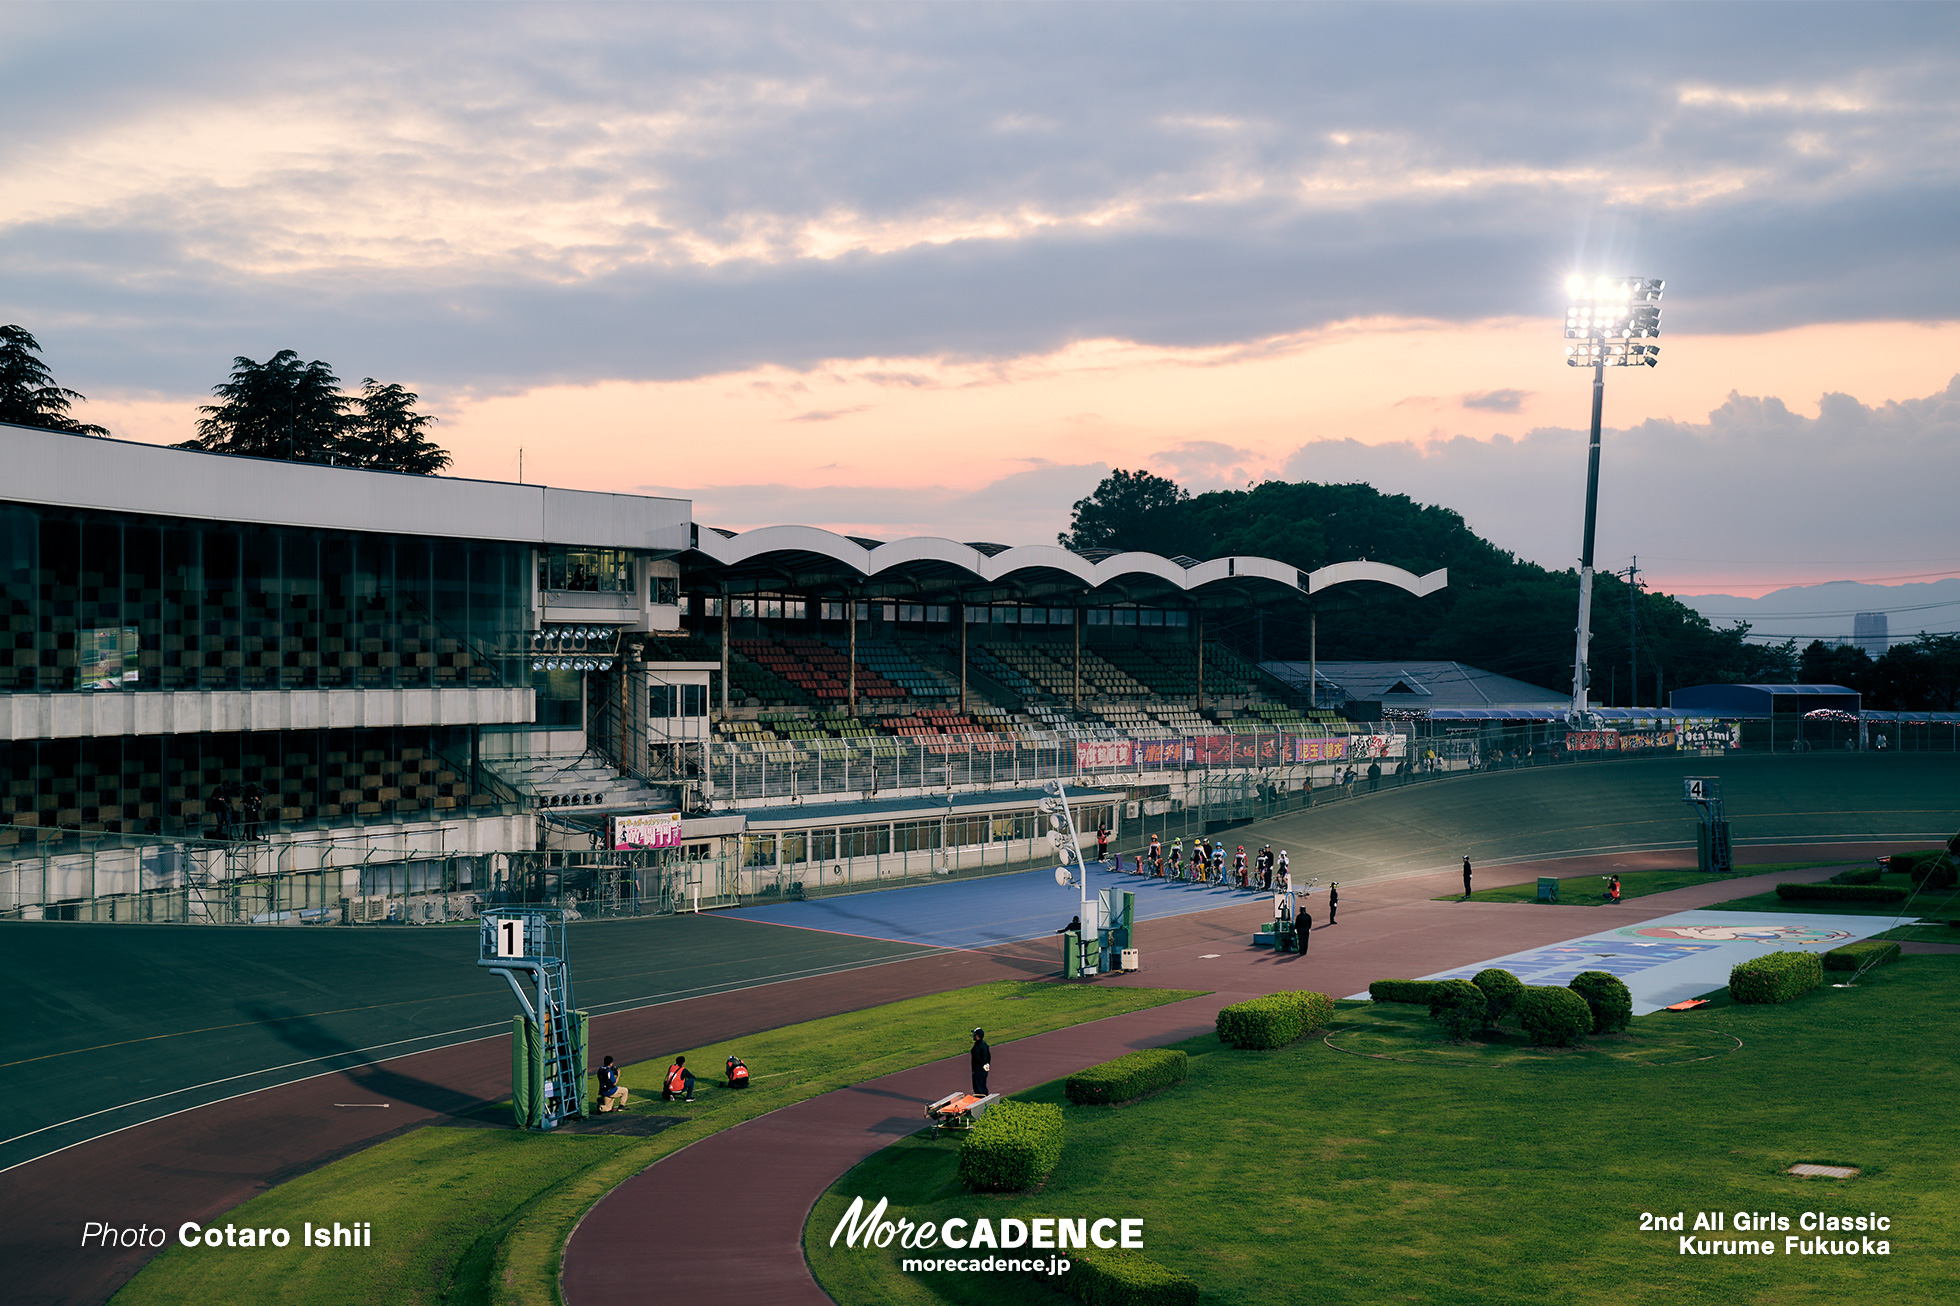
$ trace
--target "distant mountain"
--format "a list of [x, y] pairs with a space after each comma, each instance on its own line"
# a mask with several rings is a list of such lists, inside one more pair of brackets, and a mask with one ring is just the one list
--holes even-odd
[[1894, 644], [1922, 633], [1960, 633], [1960, 577], [1932, 582], [1880, 585], [1848, 581], [1784, 588], [1754, 599], [1720, 594], [1675, 596], [1718, 626], [1732, 626], [1740, 620], [1751, 623], [1751, 642], [1779, 642], [1794, 637], [1801, 648], [1814, 639], [1830, 644], [1852, 637], [1855, 613], [1880, 611], [1887, 615], [1889, 638]]

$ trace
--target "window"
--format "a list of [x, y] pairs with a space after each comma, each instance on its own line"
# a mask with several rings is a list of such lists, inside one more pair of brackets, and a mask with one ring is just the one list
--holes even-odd
[[1188, 628], [1189, 622], [1189, 612], [1182, 610], [1170, 610], [1165, 613], [1165, 626], [1170, 627]]
[[737, 619], [752, 618], [756, 616], [756, 602], [753, 598], [731, 599], [731, 616]]
[[888, 823], [864, 826], [844, 827], [837, 831], [838, 855], [847, 858], [874, 856], [890, 852], [892, 828]]
[[927, 613], [926, 620], [930, 622], [944, 624], [952, 622], [950, 605], [930, 605], [926, 609]]
[[671, 718], [679, 714], [679, 686], [661, 683], [656, 683], [649, 686], [649, 718], [657, 720]]
[[965, 610], [966, 624], [986, 624], [991, 620], [989, 608], [982, 606], [967, 606]]
[[1050, 610], [1050, 624], [1073, 626], [1075, 622], [1075, 609], [1056, 608]]
[[833, 829], [812, 830], [809, 835], [810, 859], [818, 862], [834, 860], [837, 855], [837, 831]]
[[1015, 607], [998, 607], [992, 609], [994, 622], [998, 624], [1018, 624], [1020, 617], [1020, 609]]
[[1164, 624], [1164, 614], [1163, 610], [1148, 609], [1139, 611], [1139, 626], [1158, 627]]
[[704, 596], [702, 600], [702, 615], [710, 617], [717, 617], [721, 615], [722, 607], [722, 599], [718, 596]]
[[782, 863], [786, 865], [806, 862], [808, 858], [808, 833], [800, 832], [782, 834], [780, 854]]
[[896, 604], [881, 604], [881, 620], [888, 623], [897, 621], [896, 610]]
[[757, 616], [767, 619], [780, 619], [783, 615], [783, 601], [779, 598], [770, 597], [756, 600], [758, 607]]
[[1018, 813], [1000, 813], [991, 817], [991, 842], [997, 842], [1034, 838], [1039, 832], [1039, 814], [1032, 810]]
[[543, 552], [539, 559], [539, 584], [541, 589], [560, 591], [631, 591], [632, 555], [624, 550], [580, 548], [554, 548]]
[[1110, 624], [1110, 611], [1106, 609], [1087, 609], [1087, 624], [1091, 626], [1106, 626]]
[[988, 841], [991, 818], [983, 816], [950, 817], [946, 822], [945, 844], [949, 847], [958, 847], [982, 845]]
[[903, 852], [932, 850], [940, 847], [942, 831], [940, 820], [934, 819], [894, 823], [892, 830], [892, 851]]
[[1112, 610], [1113, 624], [1119, 626], [1135, 626], [1137, 622], [1137, 610], [1132, 608], [1120, 608]]
[[651, 587], [652, 602], [657, 605], [675, 605], [679, 603], [678, 577], [657, 576], [652, 578]]
[[1021, 608], [1020, 613], [1021, 624], [1048, 624], [1048, 610], [1044, 608]]
[[742, 866], [747, 867], [757, 867], [772, 866], [776, 865], [776, 848], [777, 840], [775, 834], [744, 834], [742, 838]]
[[708, 686], [696, 683], [677, 686], [680, 692], [680, 715], [690, 717], [699, 717], [707, 715]]

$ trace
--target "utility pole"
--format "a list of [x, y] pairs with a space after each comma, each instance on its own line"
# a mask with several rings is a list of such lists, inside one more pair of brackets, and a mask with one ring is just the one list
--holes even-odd
[[1627, 570], [1629, 609], [1630, 689], [1629, 707], [1637, 707], [1638, 691], [1637, 632], [1636, 627], [1637, 619], [1635, 581], [1638, 571], [1636, 554]]

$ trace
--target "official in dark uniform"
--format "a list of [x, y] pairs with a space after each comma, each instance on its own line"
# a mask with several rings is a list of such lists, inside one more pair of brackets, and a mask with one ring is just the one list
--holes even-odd
[[1329, 925], [1337, 923], [1337, 913], [1339, 897], [1338, 890], [1338, 882], [1330, 884], [1329, 899]]
[[1470, 858], [1466, 855], [1463, 860], [1462, 868], [1463, 896], [1466, 900], [1472, 893], [1472, 866]]
[[984, 1038], [984, 1029], [977, 1027], [972, 1030], [973, 1041], [970, 1054], [971, 1063], [972, 1091], [976, 1096], [986, 1096], [988, 1092], [988, 1074], [990, 1070], [990, 1049]]
[[1298, 952], [1304, 955], [1308, 950], [1310, 939], [1310, 932], [1313, 927], [1313, 920], [1306, 907], [1303, 903], [1298, 909], [1295, 920], [1295, 928]]

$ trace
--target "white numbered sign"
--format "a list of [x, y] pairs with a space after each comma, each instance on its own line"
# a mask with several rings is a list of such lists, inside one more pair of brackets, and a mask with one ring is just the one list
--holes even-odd
[[495, 922], [496, 934], [496, 955], [500, 958], [520, 958], [525, 955], [524, 942], [524, 922], [518, 918], [500, 918]]
[[1691, 802], [1702, 802], [1707, 800], [1706, 787], [1706, 782], [1699, 778], [1684, 779], [1684, 800]]

